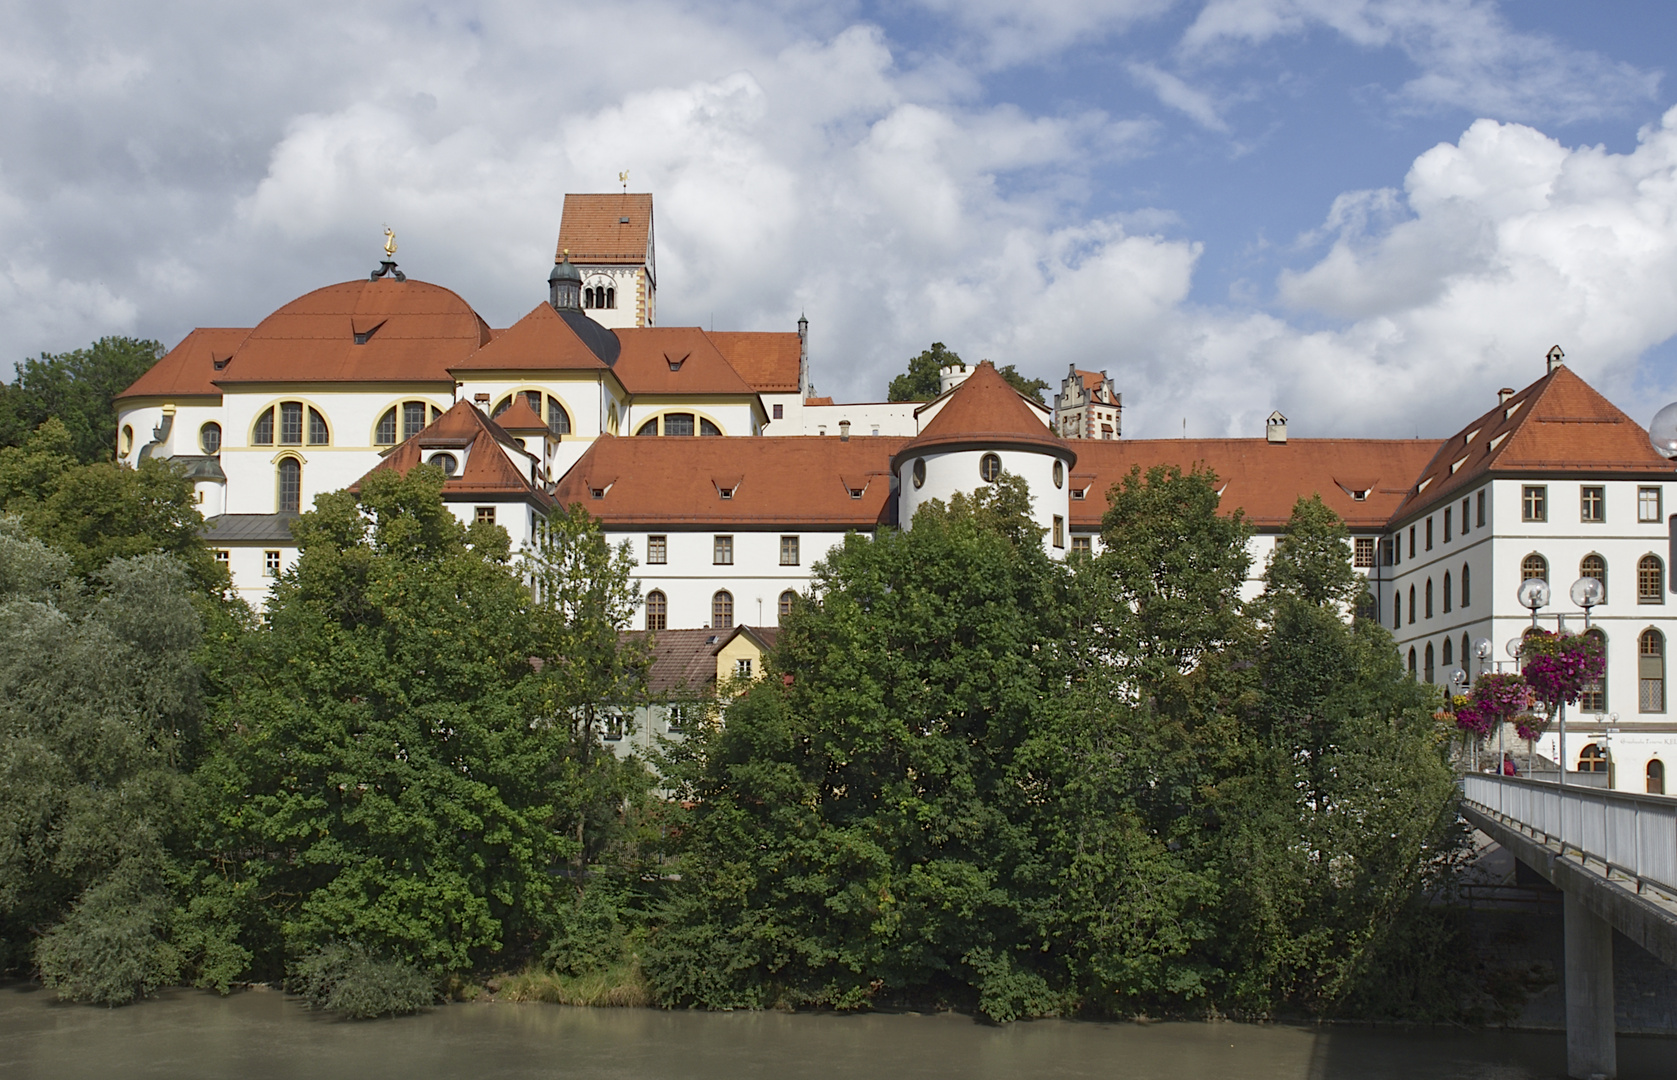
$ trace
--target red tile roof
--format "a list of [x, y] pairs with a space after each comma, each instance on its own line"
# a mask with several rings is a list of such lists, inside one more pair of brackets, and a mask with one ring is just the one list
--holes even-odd
[[[444, 486], [444, 499], [453, 495], [520, 496], [544, 508], [552, 503], [545, 492], [514, 464], [502, 447], [510, 447], [515, 457], [523, 458], [525, 454], [518, 441], [468, 401], [459, 401], [436, 420], [399, 445], [367, 474], [392, 468], [402, 475], [421, 462], [425, 448], [440, 446], [463, 448], [465, 459], [459, 472], [447, 479]], [[358, 493], [361, 485], [358, 480], [349, 490]]]
[[[1176, 465], [1187, 470], [1199, 464], [1214, 471], [1223, 484], [1221, 510], [1228, 514], [1240, 507], [1256, 528], [1277, 529], [1285, 525], [1298, 498], [1317, 493], [1352, 529], [1376, 530], [1384, 527], [1407, 493], [1420, 469], [1439, 449], [1437, 440], [1291, 439], [1284, 443], [1270, 443], [1265, 439], [1159, 439], [1081, 441], [1071, 478], [1074, 491], [1086, 485], [1087, 497], [1070, 502], [1073, 527], [1097, 529], [1108, 504], [1105, 494], [1137, 464], [1145, 472], [1154, 465]], [[1352, 496], [1355, 491], [1368, 492], [1362, 501]]]
[[714, 691], [716, 668], [714, 650], [728, 632], [709, 629], [672, 629], [659, 631], [626, 631], [624, 637], [633, 640], [650, 640], [652, 645], [652, 660], [647, 679], [647, 690], [654, 700], [659, 700], [709, 694]]
[[814, 396], [806, 398], [805, 404], [809, 406], [830, 406], [834, 404], [834, 399], [830, 396]]
[[796, 392], [800, 387], [801, 342], [796, 332], [709, 332], [708, 336], [726, 359], [752, 389], [758, 392]]
[[661, 327], [657, 328], [629, 328], [616, 331], [622, 348], [612, 369], [625, 389], [632, 394], [752, 395], [755, 391], [730, 364], [702, 329], [695, 327]]
[[212, 382], [218, 373], [215, 365], [219, 362], [225, 364], [251, 331], [247, 328], [196, 328], [116, 398], [149, 396], [172, 397], [197, 396], [221, 396], [222, 390]]
[[548, 302], [542, 302], [510, 327], [495, 334], [493, 339], [464, 359], [451, 365], [450, 371], [506, 370], [510, 371], [603, 370], [609, 367], [582, 340], [561, 315]]
[[898, 458], [934, 448], [952, 449], [981, 445], [989, 447], [1020, 447], [1053, 452], [1073, 463], [1078, 454], [1067, 441], [1053, 434], [1045, 425], [1038, 408], [1034, 408], [997, 371], [991, 361], [981, 361], [964, 381], [954, 388], [940, 410], [921, 433], [898, 451]]
[[652, 195], [631, 193], [627, 194], [567, 194], [564, 199], [561, 226], [555, 257], [556, 261], [567, 251], [573, 264], [639, 264], [648, 259], [652, 228]]
[[1477, 418], [1443, 443], [1434, 458], [1417, 473], [1411, 496], [1393, 513], [1396, 518], [1421, 513], [1488, 476], [1570, 473], [1673, 476], [1673, 465], [1653, 450], [1646, 431], [1563, 364]]
[[548, 430], [547, 425], [531, 407], [527, 398], [522, 392], [514, 396], [510, 405], [492, 420], [505, 431], [513, 433], [530, 432], [544, 432]]
[[[602, 436], [596, 440], [558, 484], [554, 494], [560, 504], [582, 503], [590, 513], [612, 526], [704, 527], [712, 525], [737, 529], [797, 527], [869, 530], [890, 519], [895, 510], [890, 481], [890, 458], [907, 440], [887, 437], [623, 437]], [[732, 488], [732, 498], [721, 498], [720, 488]], [[860, 486], [863, 495], [853, 499], [850, 489]], [[592, 490], [605, 489], [603, 498], [593, 499]]]
[[[491, 340], [490, 328], [464, 300], [449, 289], [412, 279], [397, 281], [389, 277], [330, 285], [291, 301], [260, 322], [238, 348], [229, 364], [215, 375], [215, 383], [371, 381], [454, 382], [448, 369]], [[371, 334], [364, 345], [355, 344], [356, 334]]]

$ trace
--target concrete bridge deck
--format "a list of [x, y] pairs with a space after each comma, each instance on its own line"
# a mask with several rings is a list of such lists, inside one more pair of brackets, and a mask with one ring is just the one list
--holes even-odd
[[1464, 778], [1461, 810], [1464, 818], [1562, 891], [1564, 916], [1568, 1075], [1583, 1080], [1616, 1075], [1611, 932], [1615, 929], [1669, 965], [1677, 967], [1677, 798], [1608, 791], [1523, 778], [1470, 774]]

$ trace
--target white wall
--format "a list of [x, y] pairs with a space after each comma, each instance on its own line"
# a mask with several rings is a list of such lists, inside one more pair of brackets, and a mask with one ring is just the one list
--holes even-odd
[[[1070, 545], [1068, 480], [1070, 469], [1062, 460], [1051, 453], [1005, 448], [997, 450], [972, 449], [946, 450], [931, 448], [927, 452], [902, 458], [899, 465], [899, 521], [904, 528], [911, 527], [914, 513], [925, 503], [935, 499], [948, 503], [956, 492], [971, 494], [987, 486], [980, 473], [980, 463], [986, 454], [995, 453], [1001, 460], [1003, 471], [1022, 478], [1028, 484], [1033, 506], [1033, 518], [1044, 533], [1044, 546], [1054, 556], [1063, 557]], [[916, 488], [913, 475], [916, 460], [925, 462], [925, 482]], [[1055, 547], [1052, 527], [1055, 516], [1062, 520], [1062, 545]], [[1061, 483], [1056, 485], [1053, 478], [1054, 464], [1061, 463]]]
[[[696, 629], [710, 626], [713, 595], [724, 588], [734, 596], [734, 624], [777, 625], [779, 596], [787, 589], [800, 594], [809, 588], [812, 565], [844, 542], [844, 531], [748, 531], [717, 529], [657, 532], [651, 529], [621, 530], [608, 528], [605, 535], [614, 548], [626, 540], [638, 565], [635, 572], [643, 597], [656, 588], [667, 595], [667, 629]], [[715, 536], [734, 536], [734, 564], [717, 566], [713, 561]], [[799, 561], [797, 566], [780, 566], [780, 538], [792, 535], [799, 536]], [[665, 535], [668, 561], [661, 565], [648, 563], [648, 536]], [[636, 628], [645, 628], [644, 609], [636, 618]]]

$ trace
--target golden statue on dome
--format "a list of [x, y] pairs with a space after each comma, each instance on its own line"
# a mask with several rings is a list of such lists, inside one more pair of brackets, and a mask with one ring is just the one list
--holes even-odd
[[394, 232], [387, 224], [384, 229], [384, 234], [385, 238], [383, 246], [386, 256], [393, 258], [397, 250], [397, 245]]

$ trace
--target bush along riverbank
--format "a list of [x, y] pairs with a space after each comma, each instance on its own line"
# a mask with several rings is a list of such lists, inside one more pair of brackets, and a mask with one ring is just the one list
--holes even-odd
[[[1111, 492], [1102, 555], [1049, 558], [1019, 479], [921, 508], [911, 529], [851, 537], [817, 567], [757, 682], [726, 687], [652, 763], [604, 749], [602, 729], [644, 698], [648, 647], [631, 634], [639, 593], [629, 552], [611, 549], [581, 507], [555, 514], [538, 549], [515, 560], [503, 529], [458, 523], [440, 502], [440, 471], [369, 475], [358, 494], [324, 495], [294, 526], [301, 550], [259, 619], [230, 598], [211, 561], [167, 546], [194, 526], [190, 486], [159, 473], [140, 514], [103, 516], [134, 534], [101, 562], [53, 546], [76, 529], [17, 512], [0, 521], [0, 920], [6, 970], [40, 977], [64, 999], [118, 1005], [169, 984], [283, 983], [320, 1008], [369, 1017], [492, 991], [498, 998], [725, 1009], [943, 1004], [1002, 1022], [1022, 1017], [1172, 1015], [1464, 1018], [1455, 932], [1431, 905], [1462, 858], [1444, 733], [1381, 626], [1356, 616], [1363, 595], [1344, 528], [1317, 500], [1301, 501], [1266, 570], [1263, 596], [1243, 604], [1247, 524], [1217, 513], [1217, 477], [1165, 468], [1132, 473]], [[52, 489], [81, 467], [36, 445], [0, 450], [0, 507], [53, 503]]]

